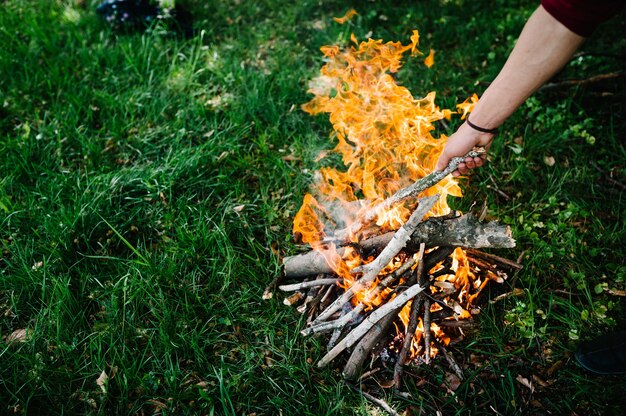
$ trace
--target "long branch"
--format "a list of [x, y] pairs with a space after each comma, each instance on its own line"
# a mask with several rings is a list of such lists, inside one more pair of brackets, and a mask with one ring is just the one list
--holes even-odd
[[[467, 214], [460, 217], [442, 220], [437, 218], [430, 218], [417, 226], [407, 245], [410, 249], [417, 250], [421, 242], [425, 242], [429, 247], [444, 246], [454, 246], [478, 248], [492, 247], [497, 248], [511, 248], [515, 246], [515, 241], [512, 237], [510, 227], [493, 222], [482, 223], [472, 216]], [[300, 255], [285, 257], [283, 261], [284, 273], [287, 278], [300, 277], [323, 273], [332, 273], [332, 267], [327, 263], [325, 253], [321, 251], [314, 250]], [[391, 232], [359, 242], [361, 251], [366, 252], [379, 251], [387, 246], [395, 233]], [[339, 248], [337, 252], [341, 257], [344, 252], [344, 248]]]
[[462, 157], [455, 157], [450, 160], [447, 167], [442, 171], [434, 171], [410, 185], [397, 191], [396, 193], [368, 210], [363, 214], [361, 219], [356, 221], [348, 227], [342, 230], [338, 230], [330, 239], [338, 241], [345, 241], [350, 235], [354, 235], [364, 227], [376, 219], [379, 213], [387, 210], [394, 205], [397, 204], [417, 195], [427, 189], [435, 185], [457, 169], [459, 164], [464, 161], [466, 157], [477, 157], [485, 154], [484, 150], [479, 151], [473, 150]]

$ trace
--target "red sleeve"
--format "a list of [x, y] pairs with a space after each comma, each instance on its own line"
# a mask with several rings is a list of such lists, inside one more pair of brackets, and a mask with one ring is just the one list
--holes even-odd
[[626, 3], [622, 0], [541, 0], [541, 4], [548, 13], [573, 32], [581, 36], [586, 37], [590, 36], [597, 26], [619, 13]]

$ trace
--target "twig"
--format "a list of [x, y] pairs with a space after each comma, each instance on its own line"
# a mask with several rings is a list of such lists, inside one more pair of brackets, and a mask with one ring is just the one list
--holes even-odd
[[469, 256], [476, 257], [485, 260], [500, 264], [515, 269], [519, 270], [523, 269], [523, 265], [521, 264], [507, 259], [496, 255], [471, 248], [467, 248], [466, 251]]
[[599, 167], [595, 162], [591, 161], [591, 165], [600, 173], [604, 176], [607, 181], [618, 187], [625, 192], [626, 188], [626, 184], [625, 184], [614, 179], [606, 172]]
[[423, 321], [424, 329], [424, 344], [425, 346], [424, 357], [426, 364], [430, 363], [430, 345], [432, 337], [431, 334], [431, 312], [430, 310], [431, 302], [430, 298], [426, 298], [424, 302], [424, 317]]
[[391, 406], [381, 399], [379, 399], [349, 383], [345, 383], [355, 391], [361, 394], [368, 400], [381, 408], [385, 411], [390, 415], [395, 416], [400, 416], [400, 414], [394, 410]]
[[[418, 316], [422, 301], [422, 297], [420, 297], [413, 300], [408, 323], [403, 344], [394, 368], [394, 388], [399, 391], [401, 384], [401, 376], [406, 359], [411, 348], [412, 341], [414, 337], [418, 322]], [[420, 285], [424, 285], [424, 270], [423, 259], [425, 247], [424, 242], [420, 246], [420, 250], [418, 256], [418, 267], [416, 271], [418, 281]]]
[[513, 291], [502, 294], [497, 296], [488, 302], [491, 304], [494, 304], [504, 299], [515, 296], [515, 297], [522, 296], [525, 294], [524, 290], [520, 288], [514, 288]]
[[406, 244], [415, 228], [421, 221], [424, 216], [432, 207], [438, 199], [439, 194], [422, 199], [418, 207], [412, 214], [408, 221], [395, 233], [393, 238], [376, 259], [369, 264], [362, 268], [366, 271], [362, 277], [352, 284], [350, 288], [345, 291], [343, 295], [327, 308], [317, 317], [316, 321], [319, 322], [326, 320], [331, 316], [345, 304], [351, 300], [355, 293], [365, 288], [367, 284], [373, 281], [381, 271]]
[[362, 382], [366, 380], [373, 375], [377, 373], [381, 370], [381, 367], [377, 367], [373, 369], [362, 374], [359, 378], [359, 382]]
[[329, 278], [327, 279], [321, 279], [294, 284], [277, 286], [279, 289], [286, 292], [300, 290], [305, 288], [309, 288], [317, 286], [323, 286], [330, 285], [338, 283], [341, 279], [333, 278]]
[[398, 191], [394, 194], [380, 203], [369, 209], [364, 213], [362, 219], [356, 221], [350, 226], [345, 229], [337, 231], [330, 239], [333, 240], [347, 240], [349, 236], [357, 233], [366, 225], [370, 223], [377, 217], [379, 213], [387, 210], [394, 205], [416, 196], [425, 190], [435, 185], [457, 169], [459, 164], [464, 161], [466, 157], [478, 157], [485, 154], [485, 150], [472, 150], [462, 157], [456, 157], [451, 159], [446, 168], [442, 171], [434, 171], [410, 185]]
[[583, 86], [589, 84], [612, 79], [623, 77], [626, 73], [626, 72], [622, 71], [592, 76], [588, 78], [582, 79], [573, 79], [550, 83], [544, 85], [537, 91], [547, 91], [565, 87], [579, 86]]
[[455, 360], [451, 353], [449, 353], [445, 347], [441, 344], [439, 344], [439, 348], [451, 368], [459, 378], [461, 380], [465, 379], [464, 378], [463, 372], [461, 368]]
[[489, 178], [494, 186], [487, 185], [488, 188], [492, 189], [505, 198], [507, 201], [511, 199], [511, 197], [507, 194], [501, 190], [499, 188], [496, 182], [491, 174], [490, 173]]
[[407, 289], [392, 300], [381, 306], [369, 315], [360, 325], [355, 328], [332, 349], [317, 363], [318, 367], [321, 368], [325, 366], [347, 348], [352, 346], [380, 320], [389, 313], [400, 307], [425, 289], [417, 284]]
[[365, 308], [365, 304], [369, 300], [376, 297], [383, 290], [393, 283], [396, 279], [404, 274], [415, 262], [415, 258], [410, 258], [398, 269], [382, 280], [367, 296], [366, 300], [361, 301], [351, 312], [333, 321], [320, 323], [309, 327], [301, 331], [301, 334], [305, 336], [311, 335], [316, 333], [325, 332], [345, 326], [350, 321], [358, 316]]
[[277, 275], [265, 289], [263, 293], [262, 298], [263, 300], [267, 300], [272, 299], [273, 295], [274, 290], [275, 291], [276, 287], [281, 280], [285, 277], [283, 272], [282, 272]]

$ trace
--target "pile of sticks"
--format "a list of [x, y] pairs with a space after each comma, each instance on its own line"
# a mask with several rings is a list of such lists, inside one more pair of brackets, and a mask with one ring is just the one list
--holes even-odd
[[[419, 193], [438, 182], [457, 167], [462, 158], [457, 158], [450, 163], [444, 172], [435, 172], [397, 193], [381, 204], [373, 208], [348, 229], [338, 231], [328, 240], [344, 247], [337, 249], [340, 256], [348, 245], [360, 252], [362, 258], [375, 259], [350, 271], [356, 277], [350, 287], [338, 277], [327, 263], [323, 252], [313, 251], [283, 259], [283, 275], [280, 281], [297, 280], [297, 282], [278, 286], [281, 291], [293, 293], [284, 300], [285, 304], [297, 307], [299, 312], [307, 315], [307, 327], [300, 332], [304, 335], [330, 334], [327, 354], [317, 363], [318, 367], [325, 367], [347, 350], [352, 350], [343, 367], [343, 374], [346, 379], [355, 379], [360, 375], [369, 356], [374, 363], [382, 350], [393, 344], [396, 356], [393, 368], [393, 386], [399, 390], [404, 366], [410, 361], [412, 344], [419, 339], [418, 356], [425, 363], [430, 362], [432, 345], [437, 347], [459, 378], [463, 378], [461, 369], [432, 332], [433, 323], [462, 335], [462, 328], [467, 321], [455, 320], [464, 309], [455, 299], [469, 299], [466, 306], [470, 306], [489, 281], [503, 282], [509, 271], [521, 268], [520, 264], [477, 250], [483, 248], [510, 248], [515, 246], [510, 229], [494, 222], [482, 223], [472, 216], [455, 213], [442, 217], [423, 219], [438, 199], [439, 195], [422, 198], [406, 223], [397, 231], [375, 236], [356, 243], [347, 243], [347, 236], [357, 232], [369, 223], [380, 209], [386, 209]], [[451, 255], [458, 246], [464, 248], [472, 271], [482, 281], [479, 287], [470, 284], [458, 285], [437, 277], [454, 274]], [[393, 324], [399, 322], [398, 313], [411, 301], [409, 322], [399, 339], [392, 330]], [[392, 259], [403, 261], [402, 266], [387, 274], [380, 273]], [[377, 306], [373, 306], [370, 300], [382, 295], [384, 300]], [[359, 301], [353, 298], [363, 290], [367, 291], [365, 297]], [[273, 288], [269, 286], [264, 297], [269, 297]], [[421, 320], [420, 336], [415, 336]]]

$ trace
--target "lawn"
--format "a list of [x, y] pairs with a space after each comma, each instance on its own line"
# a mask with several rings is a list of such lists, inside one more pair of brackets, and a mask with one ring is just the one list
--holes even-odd
[[[291, 235], [292, 220], [319, 166], [318, 151], [332, 147], [328, 116], [310, 116], [299, 108], [311, 98], [306, 87], [322, 65], [321, 45], [347, 45], [351, 34], [407, 43], [413, 29], [421, 31], [421, 50], [436, 49], [435, 66], [426, 70], [420, 58], [409, 58], [395, 78], [419, 97], [435, 90], [440, 107], [452, 108], [475, 92], [480, 94], [498, 72], [536, 1], [443, 0], [415, 2], [263, 1], [183, 2], [193, 15], [194, 35], [181, 37], [159, 23], [146, 30], [121, 33], [97, 17], [93, 0], [6, 0], [0, 7], [0, 384], [0, 414], [377, 415], [381, 411], [343, 383], [339, 371], [313, 365], [324, 353], [324, 340], [303, 338], [298, 332], [305, 324], [300, 314], [282, 304], [280, 295], [262, 301], [263, 290], [280, 271], [280, 257], [298, 252]], [[487, 216], [512, 226], [517, 248], [495, 253], [515, 260], [520, 254], [525, 268], [505, 283], [504, 292], [520, 287], [524, 295], [484, 305], [476, 328], [450, 350], [464, 367], [466, 378], [454, 393], [445, 387], [446, 368], [438, 358], [432, 366], [413, 368], [406, 384], [410, 399], [380, 388], [377, 393], [398, 410], [408, 409], [408, 414], [623, 414], [625, 377], [597, 377], [584, 372], [572, 357], [579, 342], [626, 326], [626, 248], [626, 82], [623, 76], [602, 82], [540, 91], [506, 122], [491, 151], [492, 162], [461, 183], [466, 197], [449, 202], [467, 212], [475, 201], [488, 204]], [[625, 71], [625, 12], [600, 28], [554, 81]], [[360, 14], [342, 26], [332, 20], [354, 6]], [[450, 130], [461, 123], [459, 117], [452, 118]]]

